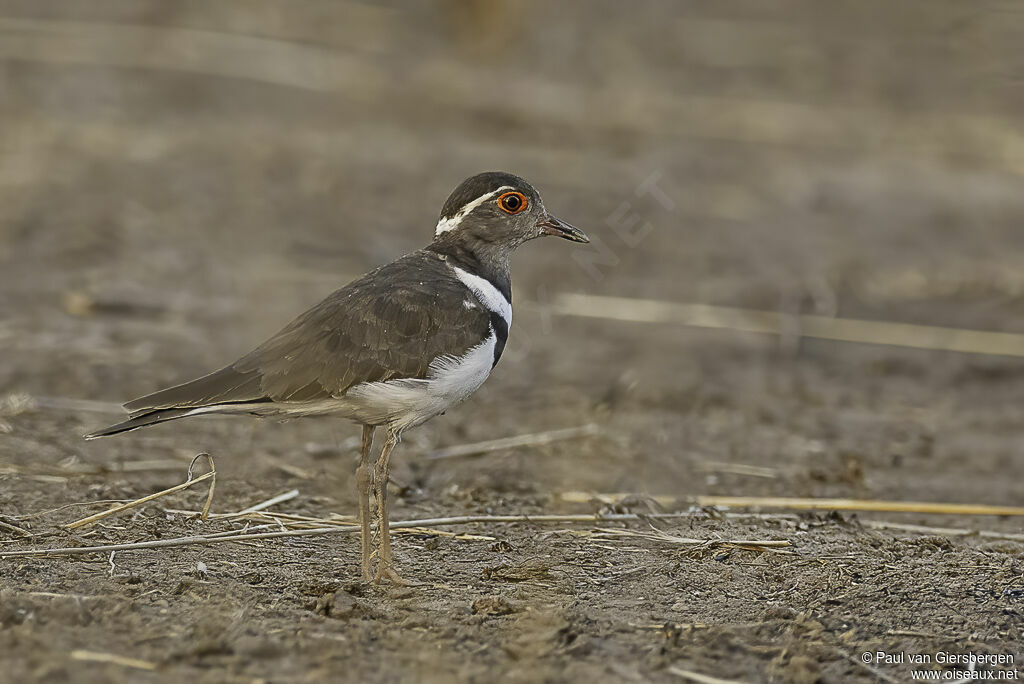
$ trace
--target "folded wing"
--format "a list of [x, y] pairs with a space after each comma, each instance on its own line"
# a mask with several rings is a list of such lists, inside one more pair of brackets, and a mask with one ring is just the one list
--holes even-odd
[[439, 356], [460, 356], [487, 338], [490, 332], [489, 312], [474, 303], [473, 296], [436, 254], [417, 252], [380, 268], [328, 296], [253, 351], [227, 367], [187, 383], [157, 392], [124, 404], [132, 419], [157, 410], [237, 405], [267, 402], [304, 402], [340, 397], [355, 384], [393, 379], [426, 377], [431, 362]]

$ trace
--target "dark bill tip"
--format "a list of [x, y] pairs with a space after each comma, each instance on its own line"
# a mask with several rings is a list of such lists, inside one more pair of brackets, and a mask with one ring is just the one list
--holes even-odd
[[540, 228], [544, 234], [556, 236], [569, 240], [582, 243], [589, 243], [589, 238], [582, 231], [567, 223], [547, 213], [543, 218], [538, 221], [536, 225]]

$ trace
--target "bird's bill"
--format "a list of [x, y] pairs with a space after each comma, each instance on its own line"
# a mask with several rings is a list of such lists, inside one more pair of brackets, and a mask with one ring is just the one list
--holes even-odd
[[559, 237], [576, 242], [587, 243], [590, 241], [585, 233], [571, 225], [549, 214], [545, 214], [536, 224], [544, 234]]

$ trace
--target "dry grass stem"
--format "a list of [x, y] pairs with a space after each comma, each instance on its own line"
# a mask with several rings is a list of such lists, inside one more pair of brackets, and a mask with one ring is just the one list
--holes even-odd
[[691, 670], [687, 670], [672, 666], [666, 669], [668, 672], [688, 681], [695, 682], [699, 684], [746, 684], [740, 680], [731, 680], [723, 679], [702, 674]]
[[[92, 553], [139, 549], [213, 544], [213, 543], [352, 533], [359, 529], [354, 521], [313, 517], [287, 513], [272, 514], [261, 511], [216, 514], [210, 517], [258, 522], [256, 526], [195, 536], [96, 546], [17, 550], [0, 553], [0, 558]], [[390, 524], [393, 530], [407, 534], [433, 534], [463, 540], [494, 541], [492, 536], [433, 531], [426, 528], [464, 524], [567, 523], [588, 523], [644, 521], [692, 517], [692, 512], [673, 513], [634, 514], [504, 515], [459, 516], [399, 521]], [[571, 533], [595, 541], [635, 538], [659, 543], [694, 546], [723, 546], [753, 550], [777, 550], [792, 545], [788, 540], [707, 539], [676, 536], [654, 528], [639, 530], [599, 527], [591, 531], [564, 529], [557, 532]], [[972, 530], [963, 528], [941, 528], [877, 521], [865, 521], [864, 526], [880, 529], [897, 529], [924, 534], [970, 535], [1024, 541], [1024, 535]], [[728, 518], [791, 519], [789, 515], [753, 514], [728, 514]], [[200, 511], [167, 508], [168, 512], [191, 515], [201, 515]], [[194, 483], [213, 475], [212, 471], [190, 482]], [[276, 527], [280, 530], [256, 532]], [[124, 510], [123, 506], [111, 511]], [[277, 497], [259, 505], [274, 501]]]
[[598, 528], [597, 533], [592, 537], [598, 539], [611, 539], [632, 537], [660, 543], [694, 546], [723, 546], [755, 550], [772, 549], [791, 546], [790, 542], [785, 540], [743, 540], [690, 538], [672, 535], [655, 528], [640, 530], [605, 528]]
[[595, 424], [588, 424], [583, 426], [522, 435], [480, 442], [449, 447], [432, 452], [425, 457], [434, 460], [473, 456], [500, 450], [546, 445], [558, 441], [596, 435], [600, 432], [600, 428]]
[[[240, 521], [244, 520], [259, 521], [275, 520], [290, 525], [312, 524], [327, 525], [349, 525], [354, 524], [354, 519], [347, 517], [320, 518], [291, 513], [268, 513], [264, 511], [257, 511], [249, 513], [242, 512], [220, 513], [211, 514], [209, 518]], [[201, 511], [186, 509], [163, 509], [166, 513], [194, 516], [201, 515]]]
[[31, 591], [26, 593], [29, 596], [44, 598], [70, 598], [76, 600], [99, 599], [104, 597], [94, 595], [72, 594], [41, 591]]
[[552, 307], [560, 315], [590, 317], [644, 323], [671, 323], [697, 327], [781, 335], [795, 327], [797, 336], [829, 340], [898, 346], [920, 349], [951, 351], [990, 355], [1024, 356], [1024, 335], [1018, 334], [890, 322], [847, 319], [806, 314], [789, 316], [772, 311], [673, 302], [660, 300], [638, 299], [567, 293], [560, 296]]
[[[335, 522], [332, 526], [301, 529], [288, 529], [272, 532], [248, 533], [245, 529], [185, 537], [129, 543], [82, 547], [65, 547], [46, 549], [30, 549], [0, 552], [0, 558], [58, 555], [69, 555], [152, 548], [160, 548], [228, 542], [294, 537], [352, 533], [358, 530], [358, 524]], [[495, 515], [463, 516], [397, 521], [391, 523], [391, 530], [412, 529], [465, 524], [561, 523], [572, 522], [596, 524], [604, 522], [649, 520], [658, 518], [689, 517], [689, 513], [644, 515], [630, 514], [591, 515]], [[773, 540], [761, 542], [743, 542], [757, 548], [789, 545], [786, 541]], [[729, 544], [728, 540], [707, 539], [697, 542], [706, 544]]]
[[120, 656], [115, 654], [91, 651], [78, 649], [71, 652], [70, 657], [74, 660], [104, 663], [117, 665], [128, 668], [152, 671], [157, 669], [157, 664], [139, 659]]
[[[645, 498], [650, 499], [662, 506], [669, 507], [681, 502], [704, 507], [751, 508], [778, 508], [799, 510], [836, 511], [891, 512], [925, 514], [1017, 516], [1024, 516], [1024, 507], [981, 504], [968, 504], [933, 502], [891, 501], [868, 499], [733, 496], [712, 496], [680, 497], [660, 495], [646, 495]], [[615, 504], [635, 495], [627, 493], [591, 493], [574, 491], [557, 494], [563, 501], [574, 503], [587, 503], [595, 501], [611, 504]]]
[[779, 470], [775, 468], [755, 466], [746, 464], [720, 462], [712, 461], [705, 461], [697, 466], [701, 471], [711, 473], [723, 473], [766, 478], [771, 479], [779, 477]]
[[786, 508], [801, 510], [824, 510], [894, 512], [926, 514], [1015, 516], [1024, 516], [1024, 507], [981, 504], [960, 504], [956, 503], [870, 500], [834, 498], [752, 497], [726, 496], [698, 496], [691, 501], [695, 504], [702, 506]]
[[12, 533], [19, 536], [30, 536], [30, 532], [22, 528], [4, 521], [0, 519], [0, 530], [4, 530]]
[[409, 527], [395, 530], [397, 534], [439, 536], [464, 541], [497, 541], [496, 537], [463, 533], [457, 533], [421, 527]]
[[211, 467], [208, 473], [195, 478], [191, 476], [192, 463], [189, 467], [189, 476], [186, 482], [127, 503], [121, 504], [96, 514], [91, 515], [63, 526], [67, 529], [77, 529], [91, 524], [115, 514], [140, 506], [154, 500], [183, 490], [205, 480], [212, 480], [206, 504], [202, 513], [207, 514], [212, 500], [216, 471], [213, 465], [213, 459], [206, 453], [197, 455], [196, 459], [202, 456], [206, 456]]
[[977, 536], [982, 538], [1010, 540], [1024, 542], [1024, 534], [1002, 532], [964, 528], [935, 527], [900, 523], [895, 522], [867, 520], [860, 523], [864, 526], [872, 529], [891, 530], [896, 530], [928, 535], [957, 536]]
[[17, 468], [4, 466], [0, 468], [0, 475], [16, 474], [25, 479], [32, 480], [49, 484], [65, 484], [70, 479], [65, 476], [43, 475], [39, 474], [27, 473]]
[[293, 489], [286, 492], [249, 507], [237, 513], [236, 515], [241, 515], [258, 512], [283, 502], [286, 502], [299, 496], [299, 489]]
[[189, 465], [188, 472], [188, 482], [193, 481], [193, 475], [192, 470], [197, 460], [202, 457], [205, 457], [208, 463], [211, 479], [209, 488], [207, 498], [201, 513], [201, 519], [205, 521], [208, 518], [214, 495], [216, 482], [216, 469], [213, 457], [209, 453], [203, 452], [194, 457]]
[[647, 630], [664, 630], [667, 628], [671, 628], [679, 630], [687, 630], [706, 629], [710, 626], [706, 623], [700, 622], [681, 623], [675, 622], [645, 623], [637, 623], [629, 622], [628, 625], [633, 628]]

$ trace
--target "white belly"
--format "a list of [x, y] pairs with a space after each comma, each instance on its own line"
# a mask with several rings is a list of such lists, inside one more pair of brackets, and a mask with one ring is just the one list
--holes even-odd
[[339, 400], [352, 412], [354, 419], [365, 424], [388, 425], [400, 432], [420, 424], [462, 402], [481, 386], [490, 374], [493, 365], [496, 336], [493, 331], [487, 339], [460, 357], [440, 357], [431, 364], [427, 379], [405, 379], [357, 384]]

